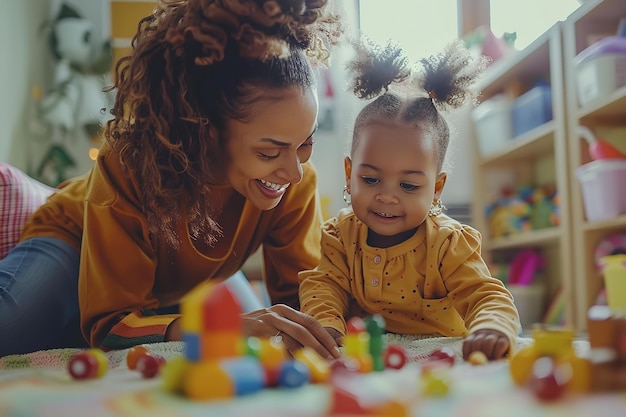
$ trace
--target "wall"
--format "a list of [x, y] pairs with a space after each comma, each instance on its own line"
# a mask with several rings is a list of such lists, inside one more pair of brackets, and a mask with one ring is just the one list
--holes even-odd
[[50, 4], [49, 0], [21, 0], [19, 1], [5, 1], [0, 16], [0, 53], [2, 57], [0, 63], [0, 161], [9, 162], [23, 169], [28, 169], [28, 148], [27, 143], [30, 136], [27, 132], [27, 114], [32, 103], [31, 98], [31, 89], [34, 84], [43, 84], [47, 77], [47, 73], [50, 67], [47, 48], [38, 32], [41, 23], [49, 17]]
[[[348, 153], [352, 131], [353, 123], [359, 110], [365, 103], [346, 91], [347, 80], [345, 66], [351, 56], [352, 50], [346, 46], [341, 46], [333, 50], [331, 66], [326, 74], [332, 86], [334, 95], [331, 101], [325, 96], [326, 90], [325, 80], [323, 76], [320, 77], [318, 92], [320, 104], [320, 114], [317, 121], [323, 126], [325, 109], [330, 108], [335, 128], [331, 130], [319, 129], [315, 136], [316, 143], [313, 154], [312, 160], [317, 169], [319, 180], [319, 188], [326, 217], [334, 216], [339, 209], [346, 206], [341, 196], [345, 183], [345, 178], [343, 164], [343, 159]], [[336, 11], [345, 17], [347, 33], [355, 33], [357, 29], [357, 0], [352, 1], [344, 0]]]
[[473, 169], [472, 165], [473, 157], [472, 137], [471, 130], [473, 126], [471, 122], [470, 114], [472, 107], [470, 105], [454, 110], [445, 116], [448, 122], [450, 129], [450, 140], [444, 168], [449, 173], [442, 197], [443, 204], [449, 207], [455, 205], [465, 206], [469, 204], [472, 198], [473, 190]]
[[[63, 0], [22, 0], [18, 1], [3, 2], [3, 11], [0, 15], [0, 49], [2, 56], [12, 58], [0, 60], [0, 87], [2, 94], [0, 112], [0, 161], [8, 162], [30, 173], [35, 171], [44, 154], [50, 148], [52, 132], [37, 122], [35, 99], [32, 92], [34, 88], [39, 88], [43, 95], [52, 86], [55, 63], [47, 43], [47, 33], [41, 30], [42, 24], [56, 15]], [[65, 0], [95, 26], [96, 42], [108, 36], [108, 0]], [[80, 175], [93, 165], [86, 152], [93, 146], [81, 131], [65, 140], [64, 144], [77, 164], [76, 168], [68, 169], [68, 176]]]

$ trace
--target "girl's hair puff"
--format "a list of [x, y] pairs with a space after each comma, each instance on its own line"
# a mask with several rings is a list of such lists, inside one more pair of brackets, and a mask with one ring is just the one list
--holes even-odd
[[420, 60], [416, 66], [411, 67], [398, 46], [390, 42], [384, 47], [377, 46], [368, 40], [355, 43], [356, 54], [347, 67], [353, 75], [352, 89], [359, 98], [376, 98], [360, 111], [356, 118], [351, 145], [351, 154], [357, 148], [363, 128], [371, 123], [383, 120], [389, 120], [412, 125], [429, 134], [436, 143], [438, 170], [442, 169], [449, 141], [450, 134], [448, 125], [441, 113], [453, 108], [457, 108], [468, 102], [476, 103], [478, 95], [476, 88], [476, 81], [488, 64], [487, 58], [473, 54], [461, 40], [450, 43], [439, 53]]
[[244, 120], [250, 116], [250, 106], [258, 101], [279, 99], [283, 90], [295, 87], [305, 90], [315, 84], [312, 63], [326, 64], [330, 49], [343, 33], [339, 18], [330, 12], [326, 0], [159, 0], [152, 14], [141, 20], [132, 42], [132, 54], [119, 60], [115, 69], [115, 104], [111, 111], [114, 118], [106, 123], [105, 136], [110, 145], [119, 150], [121, 160], [135, 184], [152, 234], [161, 234], [173, 248], [179, 248], [179, 237], [175, 235], [176, 224], [187, 217], [192, 238], [203, 236], [206, 243], [212, 244], [221, 231], [214, 218], [221, 208], [213, 206], [209, 191], [210, 185], [224, 181], [224, 172], [227, 165], [223, 130], [228, 119]]

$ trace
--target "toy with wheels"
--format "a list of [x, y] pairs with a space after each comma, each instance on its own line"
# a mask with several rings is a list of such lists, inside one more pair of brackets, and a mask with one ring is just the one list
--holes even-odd
[[94, 348], [75, 353], [70, 359], [68, 363], [68, 371], [72, 378], [76, 380], [82, 380], [99, 378], [106, 374], [108, 367], [108, 361], [106, 356], [102, 350]]
[[574, 332], [567, 329], [552, 329], [539, 326], [532, 329], [533, 344], [517, 351], [510, 360], [510, 374], [515, 384], [519, 386], [529, 387], [539, 400], [554, 400], [560, 398], [566, 391], [583, 392], [589, 391], [590, 386], [590, 365], [589, 361], [576, 355], [573, 346]]

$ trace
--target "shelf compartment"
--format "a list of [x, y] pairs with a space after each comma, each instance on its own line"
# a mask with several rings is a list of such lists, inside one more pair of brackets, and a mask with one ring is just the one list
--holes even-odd
[[484, 250], [494, 250], [511, 249], [520, 247], [539, 246], [544, 246], [558, 242], [562, 236], [562, 229], [559, 227], [552, 227], [550, 228], [534, 230], [507, 237], [487, 240]]
[[626, 228], [626, 214], [618, 216], [612, 219], [594, 222], [585, 222], [582, 229], [586, 232], [607, 231], [613, 230], [621, 228]]
[[604, 124], [605, 125], [624, 125], [624, 109], [626, 109], [626, 86], [623, 86], [604, 98], [579, 109], [578, 114], [581, 124], [586, 125]]
[[555, 121], [550, 121], [515, 138], [503, 149], [491, 155], [481, 158], [479, 164], [484, 167], [499, 165], [504, 164], [526, 158], [536, 157], [553, 152], [554, 146]]

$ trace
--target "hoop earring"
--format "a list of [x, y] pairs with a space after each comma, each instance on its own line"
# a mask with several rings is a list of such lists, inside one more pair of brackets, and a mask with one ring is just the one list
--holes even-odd
[[440, 199], [435, 200], [437, 201], [433, 201], [428, 213], [429, 216], [437, 216], [441, 214], [446, 208]]
[[349, 194], [347, 186], [344, 186], [342, 195], [343, 197], [344, 202], [348, 205], [346, 206], [351, 206], [351, 201], [349, 197]]

